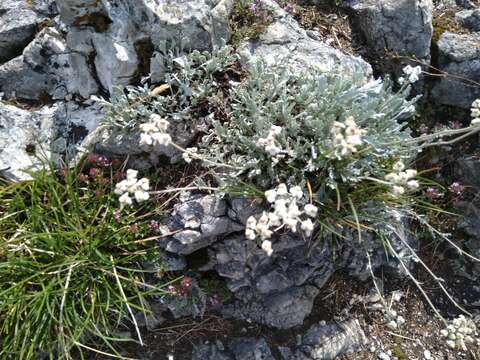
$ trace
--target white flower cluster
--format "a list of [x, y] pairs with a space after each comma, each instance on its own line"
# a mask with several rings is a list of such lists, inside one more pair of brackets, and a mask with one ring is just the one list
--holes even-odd
[[115, 194], [120, 195], [119, 200], [121, 209], [122, 207], [132, 205], [133, 201], [129, 194], [133, 194], [135, 199], [139, 203], [145, 201], [149, 199], [149, 193], [147, 192], [149, 189], [149, 180], [146, 178], [142, 178], [137, 180], [138, 171], [131, 169], [127, 170], [127, 178], [116, 184], [114, 192]]
[[152, 114], [149, 119], [150, 121], [146, 123], [140, 125], [141, 134], [140, 135], [140, 145], [145, 145], [152, 146], [159, 145], [168, 146], [172, 141], [171, 136], [167, 132], [169, 126], [169, 122], [157, 114]]
[[282, 131], [282, 128], [276, 125], [272, 125], [266, 138], [259, 138], [256, 143], [257, 146], [262, 147], [271, 157], [275, 158], [284, 151], [282, 149], [279, 144], [276, 140], [275, 137], [279, 135]]
[[198, 157], [198, 148], [196, 147], [189, 147], [191, 148], [186, 148], [182, 155], [183, 160], [187, 163], [191, 163], [192, 159], [196, 157]]
[[[422, 70], [420, 66], [413, 67], [410, 65], [408, 65], [403, 68], [403, 72], [407, 78], [407, 82], [412, 84], [418, 81], [419, 80], [419, 76], [422, 72]], [[401, 85], [406, 82], [404, 77], [400, 77], [398, 80], [399, 84]]]
[[357, 147], [363, 144], [362, 137], [366, 132], [366, 130], [360, 129], [357, 125], [352, 116], [351, 116], [346, 119], [344, 123], [334, 121], [331, 131], [335, 148], [335, 154], [336, 158], [341, 159], [354, 153], [357, 152]]
[[267, 240], [272, 236], [273, 232], [285, 227], [296, 233], [298, 224], [306, 236], [310, 236], [314, 229], [314, 224], [310, 218], [302, 220], [300, 216], [305, 215], [312, 218], [316, 217], [318, 212], [318, 208], [312, 204], [308, 204], [304, 205], [303, 210], [300, 210], [298, 202], [304, 198], [304, 194], [302, 190], [299, 186], [292, 186], [289, 190], [285, 184], [280, 184], [276, 189], [272, 189], [265, 192], [265, 196], [267, 200], [272, 206], [272, 211], [268, 213], [264, 212], [258, 220], [252, 216], [247, 219], [245, 235], [248, 239], [253, 240], [258, 236], [263, 240], [262, 248], [271, 256], [271, 242]]
[[441, 330], [441, 335], [447, 339], [446, 342], [447, 346], [453, 349], [457, 349], [465, 351], [467, 350], [467, 344], [472, 345], [479, 342], [475, 338], [478, 334], [476, 326], [474, 322], [470, 319], [465, 318], [465, 316], [461, 315], [457, 318], [452, 320], [451, 324], [447, 325], [445, 329]]
[[392, 187], [392, 192], [394, 196], [400, 196], [404, 194], [406, 190], [405, 187], [406, 187], [412, 190], [420, 188], [418, 181], [412, 179], [417, 175], [417, 170], [409, 169], [405, 170], [405, 166], [402, 161], [397, 161], [393, 166], [393, 171], [385, 176], [385, 180], [391, 183]]
[[471, 115], [473, 119], [472, 118], [471, 124], [474, 125], [479, 125], [480, 123], [480, 99], [476, 99], [472, 104], [471, 109]]

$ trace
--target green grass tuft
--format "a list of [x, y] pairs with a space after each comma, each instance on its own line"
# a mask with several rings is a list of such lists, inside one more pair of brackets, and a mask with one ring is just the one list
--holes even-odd
[[122, 338], [118, 334], [132, 325], [132, 314], [145, 310], [147, 295], [164, 293], [161, 287], [147, 284], [146, 276], [155, 277], [142, 270], [141, 264], [154, 254], [152, 241], [136, 242], [148, 233], [146, 209], [142, 209], [143, 214], [124, 210], [119, 220], [113, 214], [119, 204], [112, 194], [113, 183], [109, 180], [114, 176], [112, 168], [107, 166], [101, 169], [99, 174], [88, 172], [80, 167], [59, 173], [51, 168], [32, 175], [34, 180], [17, 183], [9, 183], [0, 179], [0, 359], [35, 359], [42, 352], [50, 358], [71, 358], [72, 349], [84, 359], [82, 352], [88, 347], [98, 349], [119, 356], [114, 342], [136, 340]]

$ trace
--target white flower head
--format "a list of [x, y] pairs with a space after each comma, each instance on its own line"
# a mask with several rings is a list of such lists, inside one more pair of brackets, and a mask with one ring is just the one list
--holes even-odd
[[419, 188], [420, 186], [417, 180], [411, 180], [407, 182], [407, 186], [411, 189], [414, 190]]
[[247, 220], [246, 223], [246, 227], [250, 229], [254, 229], [256, 227], [257, 223], [257, 221], [255, 217], [254, 216], [250, 216]]
[[262, 243], [261, 248], [266, 252], [268, 256], [271, 256], [273, 252], [272, 243], [272, 242], [268, 240], [264, 240]]
[[302, 190], [300, 186], [292, 186], [290, 189], [290, 194], [297, 199], [300, 200], [303, 196], [304, 195]]
[[248, 227], [245, 231], [245, 235], [248, 240], [255, 240], [256, 236], [255, 231], [253, 229], [249, 228]]
[[404, 194], [405, 192], [405, 188], [401, 186], [394, 185], [392, 188], [392, 192], [394, 196], [398, 197]]
[[301, 229], [304, 231], [306, 236], [310, 236], [312, 233], [314, 229], [314, 225], [312, 221], [309, 219], [302, 221], [301, 225]]
[[151, 136], [152, 135], [150, 135], [146, 133], [141, 133], [140, 135], [140, 139], [139, 144], [142, 145], [146, 145], [151, 146], [153, 144], [153, 140]]
[[270, 203], [274, 203], [277, 197], [277, 191], [274, 189], [270, 189], [272, 190], [268, 190], [265, 192], [265, 196], [268, 202]]
[[135, 200], [139, 203], [145, 201], [149, 199], [149, 193], [145, 191], [139, 190], [138, 190], [134, 192]]
[[134, 180], [136, 181], [138, 174], [138, 170], [128, 169], [126, 173], [127, 179], [127, 181], [131, 181]]
[[404, 75], [405, 74], [406, 75], [409, 82], [410, 83], [414, 83], [419, 80], [419, 77], [422, 72], [422, 70], [420, 66], [413, 67], [410, 65], [408, 65], [403, 68]]
[[119, 198], [120, 206], [121, 208], [132, 205], [132, 200], [129, 195], [129, 193], [125, 193]]
[[168, 146], [172, 141], [171, 137], [169, 134], [165, 133], [153, 133], [151, 136], [153, 140], [154, 143], [159, 145]]
[[311, 204], [306, 204], [304, 208], [304, 211], [307, 216], [314, 218], [316, 217], [318, 212], [318, 208], [315, 205]]
[[404, 163], [400, 160], [401, 161], [397, 161], [393, 166], [393, 170], [397, 172], [400, 172], [404, 170], [405, 168], [405, 167]]
[[288, 194], [288, 190], [286, 184], [282, 183], [278, 185], [277, 190], [277, 194], [280, 196], [286, 195]]

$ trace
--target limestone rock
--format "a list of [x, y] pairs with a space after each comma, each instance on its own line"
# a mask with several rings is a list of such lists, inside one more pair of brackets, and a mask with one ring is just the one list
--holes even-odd
[[241, 56], [244, 63], [249, 63], [259, 58], [263, 59], [269, 64], [277, 61], [281, 59], [288, 59], [292, 64], [294, 69], [299, 66], [305, 68], [315, 67], [325, 71], [331, 71], [335, 69], [348, 73], [355, 73], [360, 74], [366, 78], [370, 77], [372, 72], [370, 65], [365, 62], [361, 58], [347, 55], [329, 46], [322, 42], [312, 38], [307, 33], [290, 15], [280, 8], [276, 2], [269, 0], [263, 2], [272, 9], [274, 20], [264, 31], [257, 40], [251, 40], [244, 43], [239, 47], [238, 51]]
[[473, 31], [479, 32], [480, 30], [480, 8], [476, 8], [478, 9], [470, 10], [465, 10], [458, 12], [455, 16], [456, 21], [463, 25], [464, 27], [469, 29]]
[[54, 5], [51, 0], [37, 0], [33, 1], [21, 0], [3, 0], [0, 4], [0, 63], [8, 61], [21, 54], [23, 49], [32, 41], [39, 25], [49, 17], [54, 15], [55, 12]]
[[478, 84], [480, 81], [480, 33], [464, 34], [457, 34], [444, 32], [438, 41], [439, 65], [440, 70], [455, 77], [446, 76], [438, 80], [432, 90], [432, 97], [434, 101], [440, 104], [454, 106], [469, 109], [473, 101], [480, 97], [480, 88]]
[[32, 112], [9, 105], [0, 102], [0, 175], [10, 180], [15, 181], [23, 180], [32, 178], [24, 171], [34, 171], [42, 166], [42, 161], [49, 161], [50, 152], [49, 149], [49, 140], [51, 139], [53, 130], [52, 115], [54, 108], [44, 108], [36, 112]]
[[61, 34], [54, 28], [46, 28], [39, 33], [33, 42], [25, 48], [22, 55], [9, 61], [0, 67], [0, 89], [7, 99], [12, 98], [27, 100], [37, 100], [44, 97], [50, 97], [54, 99], [64, 99], [68, 96], [77, 95], [86, 98], [97, 92], [97, 86], [87, 64], [87, 59], [81, 54], [69, 51]]
[[350, 0], [345, 3], [347, 9], [350, 10], [353, 23], [365, 40], [369, 53], [381, 72], [400, 76], [401, 70], [409, 62], [405, 60], [392, 60], [389, 53], [403, 57], [416, 58], [426, 64], [430, 64], [430, 50], [432, 34], [432, 19], [433, 5], [432, 0]]
[[327, 322], [329, 323], [322, 322], [311, 327], [302, 338], [301, 345], [294, 349], [289, 356], [283, 358], [290, 360], [335, 360], [338, 356], [357, 351], [366, 343], [366, 338], [364, 333], [357, 320], [349, 320], [341, 323]]
[[208, 246], [225, 236], [235, 232], [243, 230], [242, 226], [228, 218], [227, 213], [227, 205], [226, 201], [215, 196], [211, 195], [202, 196], [198, 195], [194, 195], [181, 202], [175, 206], [172, 216], [165, 225], [175, 234], [163, 240], [161, 244], [167, 251], [175, 254], [186, 255], [190, 254], [200, 249]]

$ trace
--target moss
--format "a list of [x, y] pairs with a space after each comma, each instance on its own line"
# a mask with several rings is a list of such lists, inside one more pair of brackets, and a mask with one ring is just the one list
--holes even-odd
[[233, 11], [230, 20], [231, 34], [232, 32], [231, 41], [232, 45], [237, 46], [244, 40], [253, 39], [257, 39], [273, 21], [273, 15], [271, 11], [260, 3], [258, 3], [256, 11], [250, 9], [251, 1], [245, 1], [237, 0], [234, 5]]
[[93, 13], [88, 13], [82, 16], [76, 17], [73, 23], [74, 27], [86, 26], [84, 25], [91, 26], [98, 32], [103, 32], [107, 31], [109, 26], [112, 22], [110, 18], [104, 14], [97, 12]]
[[392, 350], [393, 355], [398, 359], [401, 360], [408, 360], [410, 359], [406, 356], [401, 347], [401, 341], [400, 339], [396, 337], [395, 340], [395, 344]]
[[465, 33], [466, 31], [461, 25], [456, 22], [455, 17], [455, 11], [449, 10], [439, 15], [434, 16], [432, 21], [433, 29], [432, 40], [434, 43], [438, 42], [442, 34], [446, 32], [459, 33]]

